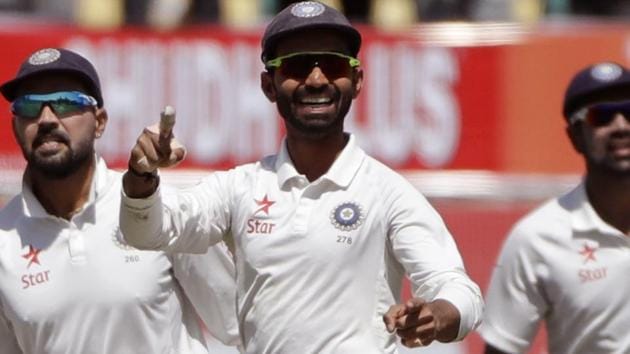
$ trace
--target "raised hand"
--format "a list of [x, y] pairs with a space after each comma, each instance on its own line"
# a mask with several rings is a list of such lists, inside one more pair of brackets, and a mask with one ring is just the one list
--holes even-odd
[[175, 122], [175, 110], [170, 106], [166, 106], [161, 115], [159, 123], [146, 127], [140, 135], [131, 151], [128, 167], [128, 171], [123, 180], [123, 187], [125, 192], [129, 197], [138, 198], [145, 197], [152, 194], [156, 189], [158, 184], [157, 173], [157, 168], [165, 168], [175, 166], [185, 158], [186, 151], [183, 145], [174, 138], [173, 129]]

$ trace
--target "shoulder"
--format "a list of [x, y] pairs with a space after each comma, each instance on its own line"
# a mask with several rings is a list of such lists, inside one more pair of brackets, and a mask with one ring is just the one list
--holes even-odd
[[571, 213], [562, 202], [564, 196], [556, 198], [547, 201], [530, 212], [516, 222], [510, 231], [505, 241], [502, 253], [506, 254], [523, 253], [544, 257], [543, 255], [548, 253], [546, 249], [553, 245], [566, 244], [570, 239], [572, 234], [571, 219]]

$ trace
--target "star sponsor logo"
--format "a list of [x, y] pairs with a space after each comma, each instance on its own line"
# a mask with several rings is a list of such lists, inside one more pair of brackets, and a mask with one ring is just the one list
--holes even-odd
[[[607, 267], [599, 267], [593, 268], [598, 262], [596, 255], [599, 247], [597, 243], [591, 242], [584, 242], [578, 252], [581, 257], [582, 255], [582, 264], [587, 266], [578, 270], [578, 276], [582, 284], [597, 281], [603, 279], [607, 277]], [[592, 266], [588, 267], [589, 263]]]
[[276, 203], [276, 202], [269, 199], [266, 193], [261, 200], [253, 199], [257, 207], [253, 214], [253, 217], [247, 220], [247, 225], [246, 232], [249, 234], [270, 234], [274, 230], [275, 224], [271, 222], [263, 221], [259, 220], [269, 217], [269, 212], [270, 207]]
[[598, 247], [596, 246], [592, 246], [586, 243], [584, 243], [581, 250], [580, 249], [579, 253], [583, 258], [583, 264], [586, 264], [592, 261], [593, 262], [597, 262], [596, 256], [595, 253], [596, 252]]
[[268, 216], [269, 214], [269, 210], [272, 205], [275, 204], [275, 201], [269, 200], [267, 195], [265, 194], [263, 198], [260, 200], [254, 199], [254, 201], [258, 207], [259, 208], [254, 211], [254, 216], [258, 215], [259, 213], [263, 213]]
[[330, 219], [333, 226], [340, 230], [345, 231], [349, 231], [354, 230], [360, 226], [363, 222], [365, 217], [362, 207], [358, 203], [352, 202], [345, 202], [340, 204], [331, 211], [330, 215]]
[[[50, 279], [50, 270], [44, 270], [44, 271], [33, 273], [23, 274], [21, 278], [22, 289], [26, 289], [35, 286], [48, 282]], [[39, 255], [42, 250], [35, 247], [31, 244], [29, 244], [27, 253], [20, 256], [28, 262], [26, 267], [29, 268], [34, 264], [41, 266]]]
[[29, 268], [34, 264], [41, 265], [39, 259], [39, 254], [41, 251], [41, 249], [36, 249], [33, 245], [29, 244], [29, 250], [26, 254], [22, 255], [22, 258], [26, 259], [28, 261], [27, 268]]

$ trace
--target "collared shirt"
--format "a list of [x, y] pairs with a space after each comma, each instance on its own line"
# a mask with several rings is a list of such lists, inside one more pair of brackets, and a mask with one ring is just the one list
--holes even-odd
[[[223, 319], [222, 324], [208, 320], [211, 330], [225, 341], [237, 336], [233, 310], [234, 293], [233, 266], [224, 250], [213, 248], [205, 255], [172, 258], [163, 252], [137, 250], [126, 244], [120, 234], [118, 223], [121, 181], [120, 173], [107, 169], [103, 160], [98, 159], [89, 199], [85, 206], [68, 221], [48, 214], [33, 194], [26, 177], [23, 184], [23, 193], [13, 198], [0, 213], [0, 354], [91, 353], [115, 354], [150, 353], [207, 353], [197, 316], [188, 298], [198, 301], [196, 307], [224, 304], [228, 309], [206, 309], [205, 314], [214, 311], [214, 316]], [[201, 261], [211, 257], [215, 277], [208, 278]]]
[[540, 321], [546, 321], [550, 353], [630, 353], [630, 309], [628, 305], [630, 264], [630, 238], [601, 219], [589, 203], [583, 183], [562, 197], [551, 200], [518, 222], [506, 240], [492, 276], [487, 298], [487, 305], [483, 324], [480, 328], [481, 335], [491, 345], [511, 353], [525, 353], [537, 330]]
[[326, 174], [311, 182], [297, 172], [290, 158], [284, 141], [279, 154], [228, 171], [214, 173], [189, 192], [175, 195], [158, 192], [146, 199], [123, 198], [121, 227], [128, 241], [140, 247], [170, 249], [189, 252], [199, 252], [231, 233], [236, 244], [238, 314], [243, 343], [248, 353], [395, 353], [395, 337], [386, 332], [382, 316], [393, 303], [399, 301], [402, 278], [407, 272], [414, 285], [415, 295], [430, 300], [441, 298], [451, 301], [461, 312], [460, 339], [477, 325], [481, 314], [482, 303], [479, 288], [466, 276], [461, 258], [452, 237], [439, 216], [422, 195], [402, 177], [364, 153], [352, 137]]

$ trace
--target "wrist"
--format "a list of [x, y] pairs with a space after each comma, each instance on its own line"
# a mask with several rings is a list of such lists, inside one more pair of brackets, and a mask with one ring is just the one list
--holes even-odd
[[150, 196], [157, 190], [160, 180], [157, 170], [150, 172], [141, 173], [135, 170], [130, 165], [123, 177], [123, 188], [125, 195], [131, 198], [145, 198]]

